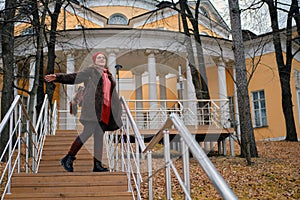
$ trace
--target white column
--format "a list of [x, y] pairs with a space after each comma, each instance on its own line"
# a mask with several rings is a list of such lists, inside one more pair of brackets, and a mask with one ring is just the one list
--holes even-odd
[[35, 68], [36, 63], [35, 59], [30, 59], [30, 72], [29, 77], [30, 75], [29, 80], [29, 90], [31, 91], [34, 85]]
[[[66, 129], [76, 129], [78, 124], [77, 117], [70, 114], [70, 110], [69, 103], [73, 96], [77, 87], [74, 85], [66, 85], [67, 96], [66, 103], [67, 110], [66, 117]], [[74, 55], [71, 53], [70, 52], [67, 56], [66, 67], [66, 73], [74, 73], [75, 71], [75, 64]]]
[[[148, 58], [148, 65], [149, 83], [148, 82], [149, 90], [149, 99], [152, 100], [157, 100], [157, 94], [156, 75], [156, 62], [155, 55], [153, 50], [147, 50]], [[158, 120], [156, 114], [156, 112], [151, 112], [149, 113], [150, 119], [150, 128], [152, 128], [154, 129], [159, 127]], [[149, 103], [150, 109], [157, 110], [158, 106], [156, 101], [154, 101]]]
[[[149, 99], [153, 100], [157, 100], [157, 93], [156, 76], [156, 62], [155, 55], [153, 51], [150, 51], [148, 55], [148, 64], [149, 82]], [[153, 105], [157, 103], [152, 104]]]
[[143, 98], [142, 81], [142, 73], [134, 73], [135, 84], [136, 98], [138, 100], [142, 100]]
[[[135, 96], [136, 100], [142, 100], [143, 98], [143, 92], [142, 73], [144, 72], [138, 71], [133, 71], [135, 82]], [[143, 106], [143, 102], [139, 101], [137, 101], [135, 107], [136, 111], [137, 109], [136, 115], [136, 119], [137, 125], [139, 128], [143, 128], [144, 124], [144, 119]]]
[[[32, 91], [34, 84], [35, 73], [36, 61], [35, 59], [30, 59], [30, 66], [29, 83], [29, 91]], [[37, 95], [35, 95], [34, 98], [34, 105], [33, 109], [35, 109], [37, 104]], [[34, 112], [33, 119], [33, 124], [35, 125], [37, 114], [38, 113]], [[30, 97], [30, 95], [28, 95], [27, 103], [27, 107], [29, 105]]]
[[159, 82], [160, 86], [159, 84], [160, 90], [160, 101], [161, 99], [160, 107], [164, 109], [166, 109], [166, 101], [164, 100], [167, 100], [166, 84], [166, 74], [161, 72], [160, 74], [159, 72]]
[[[222, 99], [228, 99], [227, 92], [226, 72], [225, 66], [226, 68], [226, 66], [224, 62], [220, 61], [218, 64], [218, 74], [219, 92], [219, 98]], [[222, 126], [228, 128], [229, 126], [229, 102], [222, 101], [220, 102], [221, 122]]]
[[197, 125], [198, 120], [197, 117], [197, 100], [194, 86], [192, 80], [191, 71], [188, 60], [186, 60], [186, 75], [187, 89], [186, 87], [187, 94], [186, 94], [189, 101], [187, 106], [191, 112], [192, 113], [185, 113], [185, 119], [190, 119], [185, 123], [189, 123], [186, 125]]

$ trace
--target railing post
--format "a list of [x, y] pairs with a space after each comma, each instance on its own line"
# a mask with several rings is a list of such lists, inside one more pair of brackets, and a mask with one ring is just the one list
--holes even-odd
[[128, 185], [128, 191], [131, 192], [131, 187], [130, 172], [131, 174], [130, 170], [131, 166], [130, 155], [130, 136], [128, 132], [127, 138], [127, 142], [126, 140], [127, 144], [127, 169]]
[[[24, 139], [26, 143], [26, 156], [25, 160], [26, 158], [26, 163], [30, 163], [29, 162], [29, 152], [30, 154], [29, 149], [29, 133], [28, 133], [30, 125], [29, 126], [29, 122], [31, 121], [27, 120], [26, 131], [24, 137]], [[28, 164], [26, 164], [26, 173], [30, 172], [29, 171], [29, 167]]]
[[218, 146], [218, 154], [222, 154], [222, 150], [223, 152], [222, 147], [222, 143], [219, 139], [217, 142]]
[[227, 152], [226, 143], [227, 138], [226, 140], [226, 138], [222, 140], [223, 146], [223, 155], [225, 156]]
[[185, 194], [185, 200], [190, 199], [187, 197], [190, 197], [190, 181], [189, 164], [189, 151], [187, 146], [184, 141], [182, 137], [180, 137], [181, 146], [182, 152], [183, 168], [184, 181], [186, 188], [189, 193], [187, 194]]
[[148, 182], [148, 197], [149, 195], [148, 199], [150, 200], [153, 200], [153, 185], [152, 170], [152, 151], [148, 151], [147, 153], [148, 165], [148, 175], [149, 179]]
[[18, 143], [18, 173], [20, 173], [21, 167], [21, 140], [22, 124], [22, 106], [20, 103], [19, 108], [19, 117], [18, 117], [20, 121], [20, 124], [18, 126], [18, 141], [17, 139]]
[[[12, 150], [12, 138], [13, 122], [13, 118], [14, 114], [13, 113], [10, 117], [9, 133], [9, 138], [10, 144], [9, 142], [8, 156], [11, 156]], [[8, 169], [8, 178], [12, 172], [12, 157], [9, 157], [8, 160], [9, 160]], [[8, 179], [8, 186], [7, 193], [10, 194], [11, 192], [10, 193], [11, 187], [11, 179]]]
[[234, 149], [233, 137], [232, 139], [233, 135], [230, 133], [229, 138], [230, 148], [231, 156], [235, 156]]
[[48, 105], [48, 97], [46, 100], [45, 113], [46, 111], [45, 117], [46, 121], [45, 125], [46, 123], [46, 129], [45, 127], [46, 131], [45, 135], [49, 135], [49, 117], [48, 119], [49, 113], [49, 112], [48, 108], [49, 110]]
[[[140, 152], [140, 148], [138, 142], [138, 140], [135, 136], [135, 140], [136, 154], [136, 166], [139, 171], [140, 171], [140, 156], [141, 156]], [[140, 192], [140, 184], [141, 182], [139, 174], [137, 177], [137, 187]]]
[[124, 134], [122, 131], [121, 138], [121, 151], [120, 149], [121, 153], [121, 161], [122, 159], [121, 166], [121, 171], [124, 172], [125, 170], [125, 163], [124, 148]]
[[171, 200], [172, 199], [171, 182], [170, 162], [170, 149], [169, 134], [169, 130], [164, 130], [164, 159], [166, 167], [165, 171], [166, 175], [166, 198], [167, 200]]
[[36, 170], [36, 142], [37, 134], [33, 132], [32, 131], [31, 137], [32, 135], [32, 171], [35, 172]]
[[[118, 135], [118, 131], [115, 131], [116, 135], [115, 133], [115, 137], [116, 151], [115, 149], [116, 154], [115, 157], [116, 155], [115, 164], [115, 168], [117, 172], [119, 169], [119, 149], [118, 142], [119, 138]], [[112, 157], [113, 159], [113, 156]]]

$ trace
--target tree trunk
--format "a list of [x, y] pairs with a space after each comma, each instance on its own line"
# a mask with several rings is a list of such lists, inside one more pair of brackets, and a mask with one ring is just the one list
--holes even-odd
[[240, 15], [238, 0], [228, 0], [230, 12], [230, 16], [231, 26], [233, 41], [233, 48], [235, 61], [236, 75], [236, 81], [238, 102], [239, 114], [241, 126], [241, 156], [246, 158], [248, 164], [251, 165], [251, 157], [258, 157], [258, 153], [257, 151], [255, 139], [253, 131], [250, 109], [249, 96], [248, 92], [247, 75], [245, 60], [244, 47], [242, 35]]
[[290, 88], [290, 81], [285, 81], [290, 79], [289, 73], [284, 72], [284, 70], [281, 70], [280, 72], [279, 70], [281, 87], [282, 99], [282, 107], [286, 124], [286, 139], [284, 140], [291, 141], [298, 141], [297, 136], [297, 134], [295, 125], [294, 121], [295, 122], [293, 111], [293, 107], [291, 90], [285, 88]]
[[[187, 2], [187, 0], [180, 0], [179, 3], [180, 3], [180, 7], [181, 17], [183, 25], [185, 35], [187, 36], [189, 41], [187, 42], [188, 56], [190, 63], [190, 67], [192, 64], [191, 71], [192, 72], [192, 68], [196, 68], [195, 74], [192, 74], [193, 81], [196, 93], [197, 100], [198, 99], [210, 99], [209, 91], [208, 87], [206, 71], [205, 63], [203, 53], [202, 45], [198, 27], [198, 13], [197, 11], [201, 0], [197, 0], [197, 3], [195, 15], [194, 17], [193, 14], [189, 8]], [[196, 54], [194, 53], [191, 40], [191, 36], [187, 21], [187, 17], [191, 23], [193, 27], [194, 38], [196, 42]], [[199, 66], [197, 71], [194, 56], [196, 55], [198, 63]], [[204, 105], [200, 105], [201, 108]], [[195, 78], [195, 83], [194, 81]]]
[[[41, 75], [40, 72], [41, 72], [40, 67], [44, 68], [43, 67], [42, 62], [43, 64], [43, 59], [42, 55], [43, 49], [43, 41], [44, 41], [43, 37], [43, 33], [45, 18], [46, 11], [44, 9], [41, 16], [38, 8], [39, 6], [36, 1], [32, 1], [33, 14], [32, 12], [33, 20], [33, 24], [32, 24], [35, 30], [36, 34], [36, 46], [37, 48], [35, 58], [35, 64], [34, 83], [32, 89], [31, 87], [30, 95], [30, 99], [29, 106], [28, 110], [29, 116], [33, 117], [34, 109], [35, 99], [37, 100], [37, 108], [43, 103], [43, 97], [42, 100], [39, 96], [39, 98], [36, 99], [38, 90], [40, 86], [40, 76], [43, 77], [43, 72]], [[34, 111], [39, 114], [40, 109], [37, 109]]]
[[[5, 9], [3, 13], [2, 12], [4, 21], [1, 28], [2, 32], [1, 37], [2, 52], [3, 66], [3, 85], [1, 103], [1, 120], [5, 115], [10, 107], [14, 97], [14, 92], [13, 88], [14, 84], [14, 72], [15, 68], [14, 51], [14, 22], [13, 20], [15, 16], [15, 11], [17, 0], [5, 0]], [[0, 153], [2, 153], [5, 146], [8, 140], [9, 136], [8, 129], [5, 129], [1, 136]]]
[[196, 97], [198, 99], [202, 99], [202, 95], [199, 77], [199, 72], [196, 67], [195, 65], [195, 61], [193, 48], [192, 46], [191, 35], [190, 35], [187, 21], [187, 17], [185, 13], [185, 9], [187, 5], [186, 6], [186, 1], [182, 0], [180, 0], [179, 3], [180, 3], [181, 17], [183, 25], [185, 36], [186, 34], [185, 41], [186, 47], [188, 56], [189, 66], [191, 70], [192, 81], [195, 89]]
[[[282, 99], [282, 107], [285, 120], [286, 128], [286, 141], [298, 141], [297, 136], [293, 111], [292, 94], [291, 95], [290, 78], [292, 61], [293, 57], [292, 55], [291, 34], [290, 32], [292, 28], [291, 17], [292, 19], [293, 14], [299, 14], [299, 11], [294, 11], [293, 5], [291, 5], [287, 20], [287, 32], [286, 39], [287, 43], [286, 48], [286, 65], [284, 62], [283, 52], [282, 48], [281, 39], [278, 21], [277, 8], [274, 4], [272, 0], [265, 0], [268, 6], [271, 20], [272, 33], [273, 37], [273, 42], [275, 50], [276, 59], [280, 80]], [[292, 1], [295, 5], [299, 9], [297, 1]]]
[[[36, 58], [37, 62], [36, 65], [39, 70], [35, 72], [38, 73], [38, 76], [36, 76], [38, 85], [36, 93], [37, 93], [37, 105], [36, 109], [37, 113], [40, 113], [41, 107], [43, 103], [44, 97], [45, 96], [44, 89], [43, 84], [44, 86], [44, 62], [43, 45], [45, 40], [44, 37], [44, 32], [46, 13], [46, 9], [43, 9], [41, 17], [39, 17], [38, 12], [35, 13], [35, 17], [37, 21], [37, 38], [38, 36], [37, 45], [37, 53]], [[38, 4], [36, 4], [36, 7], [38, 7]]]
[[[55, 8], [53, 13], [49, 13], [51, 18], [51, 26], [48, 45], [48, 55], [47, 74], [51, 74], [54, 73], [55, 62], [56, 56], [55, 52], [56, 36], [57, 27], [58, 19], [60, 12], [60, 10], [63, 4], [64, 0], [59, 0], [55, 2]], [[55, 88], [55, 84], [52, 82], [48, 83], [46, 83], [46, 92], [48, 95], [49, 101], [51, 105]]]
[[187, 11], [189, 14], [189, 19], [193, 27], [194, 39], [195, 37], [196, 45], [196, 50], [197, 60], [199, 65], [200, 79], [200, 86], [202, 94], [202, 99], [210, 99], [210, 97], [208, 85], [208, 81], [206, 71], [205, 61], [203, 53], [202, 42], [200, 36], [199, 29], [198, 25], [199, 26], [198, 20], [199, 12], [198, 13], [201, 0], [197, 0], [196, 5], [195, 12], [196, 10], [194, 17], [188, 6], [186, 6]]

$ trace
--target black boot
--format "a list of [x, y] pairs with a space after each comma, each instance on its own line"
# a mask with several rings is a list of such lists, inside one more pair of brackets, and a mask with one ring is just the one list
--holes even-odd
[[105, 172], [109, 171], [108, 168], [106, 168], [102, 166], [102, 162], [97, 160], [98, 159], [94, 158], [94, 165], [93, 172]]
[[73, 161], [77, 159], [73, 156], [69, 154], [68, 154], [63, 158], [61, 160], [61, 164], [65, 170], [69, 172], [73, 172]]

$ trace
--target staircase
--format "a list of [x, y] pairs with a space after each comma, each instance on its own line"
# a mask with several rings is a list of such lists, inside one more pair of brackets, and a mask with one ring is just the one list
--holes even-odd
[[[127, 188], [127, 175], [123, 172], [92, 172], [93, 166], [93, 141], [89, 140], [87, 142], [78, 153], [77, 158], [74, 162], [74, 172], [65, 172], [60, 164], [60, 160], [67, 152], [72, 142], [77, 135], [76, 131], [69, 131], [58, 130], [55, 136], [47, 136], [44, 147], [43, 154], [40, 165], [38, 174], [15, 173], [12, 178], [11, 194], [6, 194], [5, 199], [66, 199], [79, 200], [83, 199], [87, 200], [94, 199], [101, 200], [108, 199], [119, 200], [132, 199], [132, 195]], [[105, 159], [103, 163], [107, 163]]]

